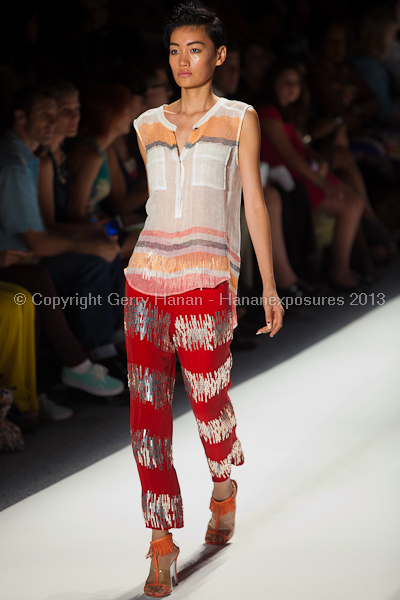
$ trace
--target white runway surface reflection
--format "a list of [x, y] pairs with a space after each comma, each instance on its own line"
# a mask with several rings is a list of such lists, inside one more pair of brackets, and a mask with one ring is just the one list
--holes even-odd
[[[211, 488], [207, 466], [192, 413], [186, 414], [174, 421], [174, 455], [183, 493], [185, 528], [173, 534], [181, 550], [178, 566], [182, 581], [171, 596], [177, 600], [236, 600], [253, 597], [265, 600], [400, 600], [400, 299], [395, 299], [276, 367], [230, 390], [238, 421], [238, 432], [246, 458], [245, 465], [232, 471], [239, 484], [236, 534], [229, 546], [218, 550], [203, 545], [209, 514], [208, 507]], [[144, 529], [140, 506], [140, 488], [131, 448], [126, 448], [0, 513], [1, 600], [130, 600], [143, 598], [143, 586], [150, 563], [145, 560], [150, 534]]]

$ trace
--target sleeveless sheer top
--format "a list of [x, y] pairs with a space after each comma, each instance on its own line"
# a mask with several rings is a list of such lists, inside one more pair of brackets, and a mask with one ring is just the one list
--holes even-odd
[[214, 287], [228, 280], [235, 328], [236, 324], [236, 298], [240, 266], [240, 221], [241, 181], [238, 160], [238, 145], [243, 120], [249, 105], [242, 102], [220, 99], [194, 126], [179, 156], [175, 134], [176, 126], [165, 117], [164, 106], [147, 111], [134, 121], [134, 126], [146, 152], [149, 195], [146, 205], [147, 219], [125, 272], [128, 284], [140, 292], [152, 295], [174, 295], [198, 288]]

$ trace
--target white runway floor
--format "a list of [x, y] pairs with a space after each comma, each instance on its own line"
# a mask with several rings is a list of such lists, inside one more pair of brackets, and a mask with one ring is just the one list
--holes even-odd
[[[230, 545], [217, 550], [202, 543], [209, 517], [208, 506], [211, 488], [207, 466], [192, 413], [176, 419], [174, 426], [174, 458], [181, 484], [185, 511], [185, 527], [173, 534], [182, 551], [177, 564], [182, 580], [171, 596], [177, 600], [241, 600], [253, 597], [269, 600], [400, 600], [400, 298], [372, 311], [336, 333], [276, 367], [230, 390], [238, 421], [238, 434], [244, 448], [246, 464], [232, 471], [238, 483], [237, 531]], [[130, 446], [9, 508], [0, 513], [0, 600], [131, 600], [140, 598], [150, 562], [145, 560], [150, 535], [143, 527], [140, 505], [140, 486]], [[265, 340], [266, 351], [273, 352], [273, 341]]]

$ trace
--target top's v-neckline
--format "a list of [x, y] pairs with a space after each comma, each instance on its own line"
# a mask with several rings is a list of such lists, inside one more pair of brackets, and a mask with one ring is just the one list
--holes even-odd
[[[192, 131], [195, 130], [205, 123], [215, 112], [221, 103], [226, 98], [220, 97], [217, 101], [197, 122], [192, 125]], [[164, 104], [159, 107], [159, 117], [163, 124], [170, 129], [176, 133], [177, 125], [171, 122], [165, 115], [164, 108], [168, 106], [167, 104]], [[185, 143], [182, 147], [182, 152], [179, 152], [178, 144], [176, 144], [178, 156], [181, 157], [182, 153], [184, 150], [193, 132], [191, 132], [188, 137]]]

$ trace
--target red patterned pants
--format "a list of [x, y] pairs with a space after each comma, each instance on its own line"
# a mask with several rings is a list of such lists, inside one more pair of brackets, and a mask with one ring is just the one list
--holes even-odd
[[221, 482], [229, 478], [232, 464], [241, 465], [244, 460], [240, 442], [236, 436], [236, 422], [233, 408], [228, 396], [232, 359], [229, 347], [232, 337], [232, 316], [227, 281], [214, 288], [198, 289], [172, 296], [151, 296], [138, 292], [126, 284], [125, 329], [128, 364], [128, 379], [131, 402], [131, 442], [142, 486], [142, 507], [146, 528], [165, 529], [183, 527], [183, 509], [179, 485], [172, 457], [172, 401], [175, 378], [176, 353], [181, 363], [184, 382], [196, 420], [213, 481]]

